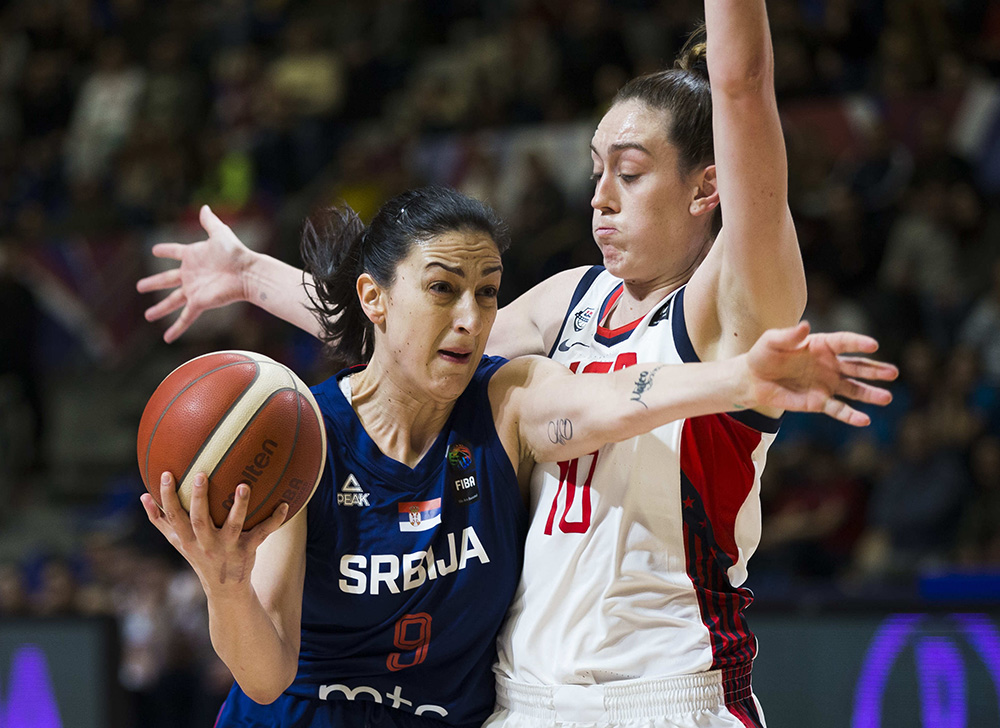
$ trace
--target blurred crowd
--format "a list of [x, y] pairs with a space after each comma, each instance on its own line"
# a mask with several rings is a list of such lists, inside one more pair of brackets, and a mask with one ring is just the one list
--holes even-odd
[[[339, 197], [366, 216], [391, 194], [429, 181], [450, 184], [495, 204], [514, 232], [501, 298], [508, 301], [543, 277], [566, 267], [600, 261], [590, 238], [587, 139], [618, 87], [632, 75], [667, 67], [702, 13], [699, 0], [222, 0], [218, 2], [126, 0], [13, 0], [0, 4], [0, 367], [0, 505], [10, 517], [18, 477], [44, 481], [48, 467], [46, 377], [75, 357], [86, 366], [119, 367], [164, 356], [158, 328], [141, 321], [142, 302], [131, 286], [149, 267], [148, 248], [208, 204], [226, 221], [254, 220], [263, 249], [293, 263], [303, 214]], [[764, 534], [749, 584], [762, 595], [794, 601], [803, 594], [919, 596], [921, 579], [940, 572], [1000, 572], [1000, 116], [1000, 4], [987, 0], [774, 0], [768, 3], [775, 51], [776, 84], [789, 150], [790, 195], [809, 282], [807, 318], [816, 330], [850, 329], [874, 334], [902, 371], [893, 404], [859, 432], [817, 417], [787, 416], [763, 478]], [[142, 726], [178, 725], [158, 722], [157, 690], [197, 679], [190, 716], [217, 702], [229, 679], [209, 650], [199, 583], [142, 519], [138, 473], [130, 474], [127, 507], [83, 532], [72, 554], [34, 553], [0, 566], [0, 614], [114, 613], [120, 620], [124, 653], [121, 676]], [[324, 371], [318, 348], [261, 315], [191, 346], [253, 348], [291, 359], [304, 375]], [[572, 173], [536, 142], [514, 160], [511, 141], [533, 131], [581, 141]], [[51, 328], [64, 332], [52, 357]]]

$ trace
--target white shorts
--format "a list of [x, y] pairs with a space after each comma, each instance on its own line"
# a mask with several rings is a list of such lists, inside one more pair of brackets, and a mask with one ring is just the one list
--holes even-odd
[[517, 683], [503, 677], [497, 677], [497, 708], [483, 728], [677, 728], [767, 728], [761, 708], [750, 688], [749, 673], [735, 682], [728, 679], [724, 688], [721, 670], [691, 675], [667, 678], [620, 681], [612, 684], [577, 686], [548, 686]]

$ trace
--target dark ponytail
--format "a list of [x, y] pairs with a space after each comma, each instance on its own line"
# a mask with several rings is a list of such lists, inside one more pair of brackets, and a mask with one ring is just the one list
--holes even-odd
[[678, 150], [680, 173], [686, 175], [698, 168], [714, 163], [711, 91], [708, 74], [704, 23], [688, 39], [678, 56], [673, 68], [634, 78], [622, 87], [614, 99], [614, 103], [637, 99], [652, 108], [670, 112], [670, 121], [667, 133], [668, 139]]
[[427, 187], [402, 193], [383, 204], [367, 229], [355, 212], [345, 205], [327, 209], [306, 221], [300, 246], [306, 272], [312, 275], [315, 283], [312, 290], [307, 286], [312, 311], [323, 328], [322, 338], [332, 359], [341, 365], [368, 363], [374, 350], [374, 327], [363, 311], [356, 290], [357, 277], [368, 272], [378, 285], [387, 288], [394, 282], [397, 266], [409, 253], [412, 245], [422, 243], [447, 232], [468, 231], [484, 233], [492, 239], [501, 254], [509, 247], [509, 234], [506, 226], [496, 213], [486, 204], [444, 187]]
[[311, 310], [323, 327], [322, 339], [331, 358], [344, 367], [370, 359], [373, 344], [372, 325], [363, 312], [356, 291], [356, 281], [362, 270], [362, 243], [366, 229], [357, 214], [347, 205], [324, 209], [305, 221], [300, 247], [305, 272], [313, 276], [314, 286], [306, 285]]

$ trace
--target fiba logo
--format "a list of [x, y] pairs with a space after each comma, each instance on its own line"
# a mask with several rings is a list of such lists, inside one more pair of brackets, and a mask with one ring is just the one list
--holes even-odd
[[41, 648], [30, 644], [24, 644], [15, 649], [11, 659], [9, 676], [6, 694], [0, 696], [0, 728], [14, 728], [22, 726], [26, 728], [62, 728], [63, 724], [61, 720], [45, 654]]
[[[998, 724], [1000, 717], [1000, 632], [985, 614], [954, 614], [943, 616], [920, 614], [896, 614], [884, 620], [871, 640], [858, 677], [854, 700], [851, 728], [886, 728], [899, 725], [931, 727], [970, 728]], [[903, 697], [906, 685], [915, 685], [919, 697], [917, 701]]]
[[470, 468], [473, 463], [472, 453], [466, 445], [459, 444], [455, 444], [450, 447], [447, 458], [450, 464], [458, 469], [463, 470]]

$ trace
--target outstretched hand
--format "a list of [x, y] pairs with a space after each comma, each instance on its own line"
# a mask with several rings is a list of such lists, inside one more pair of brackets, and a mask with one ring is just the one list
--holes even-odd
[[246, 299], [245, 287], [241, 274], [248, 264], [252, 254], [227, 225], [216, 216], [207, 205], [203, 205], [199, 214], [200, 223], [208, 235], [206, 240], [190, 244], [164, 243], [153, 245], [153, 256], [180, 261], [180, 266], [139, 280], [135, 288], [141, 293], [173, 289], [164, 299], [146, 310], [145, 317], [148, 321], [156, 321], [180, 309], [181, 313], [163, 335], [167, 344], [179, 338], [204, 311]]
[[243, 483], [236, 488], [235, 502], [222, 526], [216, 527], [210, 515], [207, 496], [208, 482], [203, 472], [196, 475], [193, 485], [189, 513], [185, 511], [178, 496], [174, 477], [169, 473], [163, 473], [160, 483], [162, 511], [150, 494], [146, 493], [141, 496], [141, 502], [149, 520], [186, 559], [198, 575], [206, 592], [244, 587], [249, 583], [258, 546], [283, 523], [288, 511], [288, 503], [282, 503], [271, 516], [248, 531], [243, 531], [249, 500], [249, 487]]
[[860, 380], [893, 381], [899, 372], [893, 365], [858, 356], [848, 356], [852, 353], [872, 354], [878, 349], [878, 342], [871, 337], [849, 332], [810, 334], [808, 322], [800, 322], [796, 327], [770, 330], [764, 333], [747, 354], [747, 364], [750, 372], [751, 398], [756, 407], [771, 407], [784, 410], [822, 413], [852, 426], [864, 426], [870, 423], [869, 416], [855, 409], [840, 398], [882, 406], [888, 404], [892, 398], [888, 390]]

